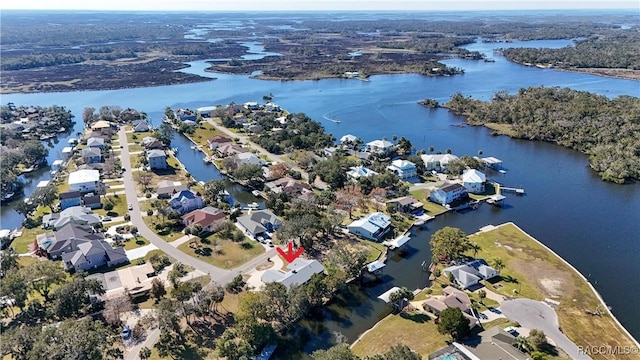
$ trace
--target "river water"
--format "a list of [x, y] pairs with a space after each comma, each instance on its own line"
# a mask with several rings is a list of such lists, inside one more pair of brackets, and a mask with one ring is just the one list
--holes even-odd
[[[308, 328], [314, 335], [306, 350], [327, 346], [332, 340], [332, 331], [340, 331], [351, 341], [388, 313], [389, 309], [374, 298], [393, 286], [423, 287], [427, 276], [419, 270], [421, 262], [429, 258], [428, 239], [431, 233], [444, 226], [457, 226], [470, 233], [485, 225], [512, 221], [565, 258], [591, 280], [622, 323], [636, 338], [640, 337], [640, 312], [632, 299], [640, 298], [640, 220], [640, 188], [639, 184], [617, 185], [603, 182], [589, 169], [585, 155], [551, 144], [510, 139], [502, 136], [492, 137], [486, 128], [463, 126], [463, 119], [441, 109], [426, 109], [416, 103], [421, 99], [434, 98], [442, 102], [458, 91], [480, 99], [488, 99], [497, 91], [505, 90], [511, 92], [528, 86], [568, 87], [614, 97], [622, 94], [640, 96], [640, 82], [520, 66], [491, 53], [493, 48], [523, 46], [558, 47], [570, 45], [568, 41], [553, 41], [528, 43], [472, 44], [467, 48], [484, 52], [497, 61], [491, 63], [453, 59], [445, 61], [448, 65], [465, 68], [465, 75], [446, 77], [426, 77], [418, 75], [392, 75], [372, 76], [369, 82], [339, 79], [287, 82], [255, 80], [244, 76], [204, 73], [205, 62], [195, 62], [185, 71], [218, 79], [214, 81], [193, 84], [117, 90], [57, 93], [2, 95], [2, 103], [13, 102], [17, 105], [65, 105], [79, 118], [87, 106], [117, 105], [145, 111], [155, 123], [159, 122], [166, 106], [195, 108], [210, 105], [260, 101], [263, 95], [273, 93], [275, 102], [292, 112], [303, 112], [321, 123], [338, 138], [350, 133], [369, 141], [380, 137], [405, 136], [418, 150], [434, 146], [436, 150], [450, 149], [457, 155], [475, 155], [480, 149], [485, 155], [503, 159], [508, 174], [489, 175], [505, 185], [525, 188], [527, 196], [508, 196], [508, 208], [497, 210], [484, 205], [474, 212], [447, 214], [429, 223], [429, 227], [412, 239], [409, 256], [389, 259], [382, 284], [354, 290], [354, 295], [322, 312], [323, 319], [307, 321]], [[188, 156], [190, 149], [180, 145], [179, 157], [199, 181], [221, 177], [214, 167], [203, 166], [201, 156]], [[13, 228], [19, 224], [20, 217], [8, 207], [2, 207], [1, 228]], [[58, 150], [66, 144], [66, 139], [60, 139], [60, 143], [50, 152], [49, 163], [57, 157]], [[323, 116], [342, 120], [339, 124], [324, 120]], [[24, 191], [29, 193], [38, 181]], [[80, 131], [81, 120], [74, 131]]]

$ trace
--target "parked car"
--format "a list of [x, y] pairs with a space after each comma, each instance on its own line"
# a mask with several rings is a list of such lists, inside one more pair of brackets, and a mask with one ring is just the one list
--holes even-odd
[[478, 317], [481, 319], [486, 320], [488, 319], [488, 316], [486, 314], [482, 313], [478, 313]]
[[125, 340], [130, 338], [131, 336], [131, 330], [129, 326], [130, 325], [125, 325], [123, 328], [121, 335], [122, 339], [124, 339]]
[[103, 223], [104, 222], [112, 221], [112, 218], [108, 216], [103, 216], [102, 219]]
[[488, 308], [489, 310], [490, 311], [496, 314], [501, 314], [501, 311], [499, 309], [493, 308]]
[[133, 210], [133, 206], [132, 203], [129, 203], [128, 206], [128, 210]]
[[258, 240], [259, 242], [264, 244], [265, 242], [265, 238], [262, 236], [257, 236], [256, 238], [257, 242]]

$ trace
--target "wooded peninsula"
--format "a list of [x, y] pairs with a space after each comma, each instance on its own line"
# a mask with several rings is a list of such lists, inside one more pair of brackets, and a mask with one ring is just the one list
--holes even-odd
[[[628, 96], [620, 96], [613, 99], [583, 91], [578, 91], [565, 88], [552, 88], [538, 87], [519, 90], [517, 94], [512, 95], [505, 92], [497, 92], [489, 103], [463, 96], [460, 92], [454, 95], [442, 106], [466, 118], [467, 123], [473, 125], [483, 125], [494, 130], [496, 134], [503, 134], [516, 138], [551, 142], [588, 154], [590, 167], [599, 174], [603, 180], [619, 183], [640, 179], [640, 98]], [[426, 106], [433, 106], [434, 100], [420, 102]]]

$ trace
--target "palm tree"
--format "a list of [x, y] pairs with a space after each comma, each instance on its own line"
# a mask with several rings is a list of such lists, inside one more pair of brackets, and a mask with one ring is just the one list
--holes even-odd
[[491, 262], [491, 266], [499, 272], [504, 268], [504, 264], [501, 258], [495, 257]]
[[515, 343], [512, 345], [521, 351], [525, 353], [529, 353], [534, 349], [528, 339], [522, 336], [518, 336], [517, 338], [516, 336]]
[[477, 254], [481, 249], [481, 247], [475, 242], [474, 242], [469, 245], [469, 249], [473, 251], [473, 255], [475, 258]]
[[434, 151], [434, 147], [433, 146], [429, 146], [428, 150], [430, 154], [431, 153]]

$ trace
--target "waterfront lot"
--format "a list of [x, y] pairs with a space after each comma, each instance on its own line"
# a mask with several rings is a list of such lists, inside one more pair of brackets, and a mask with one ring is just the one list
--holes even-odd
[[245, 240], [242, 242], [234, 242], [214, 234], [209, 236], [206, 241], [202, 243], [199, 250], [190, 247], [190, 242], [186, 242], [177, 247], [178, 249], [190, 255], [215, 266], [222, 268], [234, 268], [265, 252], [265, 248], [256, 241], [250, 240]]

